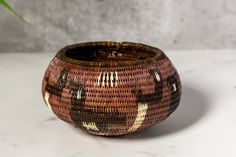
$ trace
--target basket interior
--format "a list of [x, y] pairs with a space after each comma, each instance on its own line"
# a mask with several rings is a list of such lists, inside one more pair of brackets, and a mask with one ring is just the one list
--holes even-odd
[[74, 47], [67, 50], [66, 49], [65, 56], [66, 56], [72, 59], [83, 61], [89, 61], [100, 62], [104, 61], [108, 62], [127, 61], [136, 61], [143, 60], [154, 57], [157, 53], [156, 51], [152, 51], [144, 48], [135, 44], [134, 45], [130, 44], [115, 46], [103, 45], [102, 46], [98, 44], [90, 44], [81, 46], [79, 45]]

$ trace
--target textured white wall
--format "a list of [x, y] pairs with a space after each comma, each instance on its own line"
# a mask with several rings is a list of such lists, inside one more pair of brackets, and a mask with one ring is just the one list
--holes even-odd
[[103, 40], [130, 41], [141, 42], [159, 47], [165, 49], [225, 49], [236, 48], [236, 0], [67, 0], [7, 0], [11, 5], [24, 16], [31, 26], [24, 24], [4, 8], [0, 5], [0, 52], [11, 51], [20, 51], [24, 52], [39, 51], [45, 51], [54, 52], [66, 45], [86, 41]]

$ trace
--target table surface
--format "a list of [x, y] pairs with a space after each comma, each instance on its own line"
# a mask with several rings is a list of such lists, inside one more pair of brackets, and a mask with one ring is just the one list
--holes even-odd
[[87, 133], [71, 126], [58, 119], [46, 108], [41, 95], [41, 81], [45, 70], [54, 54], [50, 53], [1, 53], [0, 56], [0, 125], [0, 157], [42, 157], [40, 156], [57, 157], [100, 156], [104, 157], [127, 156], [146, 157], [151, 156], [172, 157], [220, 157], [224, 156], [231, 157], [236, 157], [236, 50], [209, 51], [205, 50], [193, 51], [170, 51], [166, 52], [180, 74], [183, 86], [183, 94], [179, 108], [166, 120], [158, 125], [144, 131], [126, 136], [114, 137], [101, 137], [87, 134]]

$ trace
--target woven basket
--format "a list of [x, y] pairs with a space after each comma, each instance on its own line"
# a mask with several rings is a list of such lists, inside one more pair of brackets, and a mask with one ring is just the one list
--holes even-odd
[[62, 120], [72, 125], [83, 129], [92, 134], [107, 136], [115, 136], [135, 132], [152, 126], [164, 120], [176, 109], [179, 104], [181, 95], [181, 85], [179, 75], [169, 59], [160, 49], [142, 44], [138, 43], [122, 42], [91, 42], [67, 46], [59, 51], [50, 63], [45, 73], [42, 84], [42, 93], [47, 107]]

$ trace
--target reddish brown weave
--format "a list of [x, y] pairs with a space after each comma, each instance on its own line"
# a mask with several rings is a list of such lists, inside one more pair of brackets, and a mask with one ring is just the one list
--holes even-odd
[[121, 43], [115, 42], [92, 42], [90, 43], [85, 43], [68, 46], [59, 51], [47, 68], [42, 84], [42, 93], [46, 104], [59, 118], [68, 123], [86, 130], [90, 133], [98, 135], [113, 136], [125, 134], [141, 130], [152, 126], [166, 119], [177, 107], [180, 101], [181, 93], [181, 85], [178, 73], [166, 55], [159, 49], [142, 44], [125, 42]]

